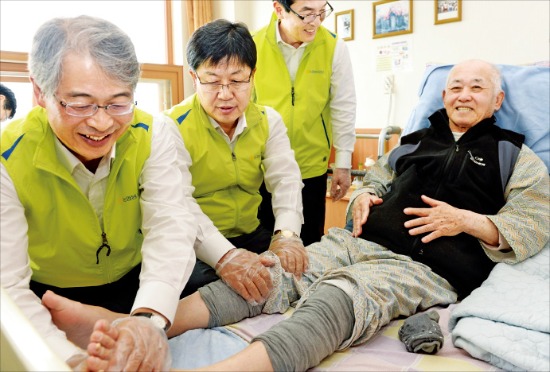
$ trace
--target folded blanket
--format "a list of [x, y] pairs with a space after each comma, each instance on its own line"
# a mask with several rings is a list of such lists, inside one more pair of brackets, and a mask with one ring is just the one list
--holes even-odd
[[475, 357], [486, 361], [502, 369], [513, 370], [550, 371], [550, 284], [549, 280], [550, 262], [548, 243], [540, 253], [516, 265], [501, 263], [497, 264], [485, 282], [453, 309], [449, 322], [453, 343], [458, 347], [462, 348]]

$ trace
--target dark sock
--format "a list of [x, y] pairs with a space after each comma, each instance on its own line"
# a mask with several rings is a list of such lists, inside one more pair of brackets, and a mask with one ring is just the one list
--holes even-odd
[[438, 352], [443, 345], [444, 339], [441, 329], [438, 323], [439, 319], [439, 314], [433, 310], [427, 313], [417, 314], [407, 318], [402, 326], [399, 330], [399, 339], [405, 344], [407, 351], [417, 353], [434, 354]]

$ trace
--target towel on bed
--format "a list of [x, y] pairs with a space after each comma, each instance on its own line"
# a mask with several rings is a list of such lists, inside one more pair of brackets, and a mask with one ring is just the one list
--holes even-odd
[[199, 329], [186, 332], [169, 340], [169, 345], [172, 357], [172, 369], [186, 369], [201, 368], [225, 359], [245, 348], [249, 344], [245, 340], [226, 329], [222, 327], [218, 327], [210, 329]]
[[501, 263], [497, 264], [485, 282], [453, 309], [449, 322], [453, 342], [456, 347], [462, 348], [475, 357], [486, 361], [500, 368], [509, 370], [550, 371], [550, 285], [549, 278], [550, 262], [548, 242], [546, 247], [538, 254], [516, 265]]

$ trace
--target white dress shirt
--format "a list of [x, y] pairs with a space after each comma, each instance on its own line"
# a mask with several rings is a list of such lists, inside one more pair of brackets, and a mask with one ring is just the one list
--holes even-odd
[[[172, 322], [176, 311], [180, 295], [191, 274], [195, 261], [193, 246], [196, 229], [196, 223], [190, 207], [193, 188], [190, 183], [185, 184], [181, 174], [177, 169], [177, 154], [173, 138], [166, 129], [169, 125], [163, 118], [156, 118], [153, 127], [151, 153], [144, 165], [139, 181], [142, 192], [140, 199], [143, 216], [142, 228], [144, 239], [141, 251], [144, 264], [141, 268], [140, 285], [132, 310], [142, 307], [152, 309], [162, 314]], [[79, 352], [78, 348], [67, 340], [64, 334], [53, 323], [47, 309], [41, 305], [40, 299], [28, 288], [32, 273], [27, 251], [28, 246], [27, 227], [24, 208], [18, 198], [16, 189], [3, 163], [0, 169], [1, 216], [0, 221], [1, 283], [8, 293], [57, 354], [65, 360]], [[81, 162], [56, 139], [56, 151], [60, 164], [69, 170], [101, 220], [103, 216], [103, 204], [111, 161], [116, 155], [115, 148], [103, 158], [94, 174], [87, 170]]]
[[[264, 179], [267, 189], [272, 191], [273, 197], [272, 207], [275, 218], [274, 230], [285, 229], [295, 231], [299, 236], [303, 222], [301, 190], [303, 186], [299, 168], [294, 157], [294, 152], [290, 146], [286, 128], [279, 113], [270, 107], [265, 106], [269, 128], [269, 134], [262, 163], [265, 169]], [[197, 239], [195, 243], [197, 258], [214, 268], [221, 257], [231, 249], [235, 248], [218, 230], [211, 221], [202, 211], [197, 203], [193, 209], [198, 225]], [[180, 155], [180, 168], [184, 170], [189, 168], [192, 161], [190, 155], [185, 146], [176, 124], [171, 126]], [[213, 119], [209, 118], [211, 123], [223, 137], [232, 149], [237, 139], [243, 132], [247, 125], [244, 114], [239, 119], [233, 135], [231, 139]]]
[[[336, 43], [332, 67], [331, 84], [331, 99], [330, 103], [332, 122], [333, 143], [335, 150], [335, 168], [351, 168], [351, 161], [355, 143], [356, 97], [352, 64], [346, 44], [342, 39], [338, 38]], [[295, 80], [296, 73], [306, 47], [310, 43], [303, 43], [297, 48], [283, 41], [280, 34], [279, 27], [276, 27], [276, 33], [277, 43], [282, 53], [292, 81]]]

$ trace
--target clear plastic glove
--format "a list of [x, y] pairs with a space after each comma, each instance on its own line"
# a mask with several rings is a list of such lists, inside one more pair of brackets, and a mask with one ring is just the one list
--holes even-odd
[[306, 271], [309, 263], [308, 256], [302, 241], [298, 236], [292, 236], [288, 237], [281, 234], [275, 234], [272, 239], [269, 250], [274, 253], [279, 257], [282, 266], [285, 271], [299, 277], [302, 273]]
[[166, 371], [170, 369], [171, 365], [171, 356], [167, 337], [164, 331], [157, 327], [150, 319], [143, 317], [127, 317], [115, 320], [112, 324], [118, 331], [118, 336], [115, 347], [112, 353], [107, 370], [112, 371]]
[[262, 257], [245, 249], [240, 248], [236, 248], [231, 250], [222, 257], [216, 266], [216, 273], [222, 280], [251, 305], [256, 305], [263, 304], [267, 299], [273, 287], [270, 272], [265, 268], [271, 266], [275, 263], [267, 257]]
[[351, 170], [344, 168], [337, 168], [333, 171], [330, 195], [335, 203], [337, 201], [345, 196], [351, 184]]

